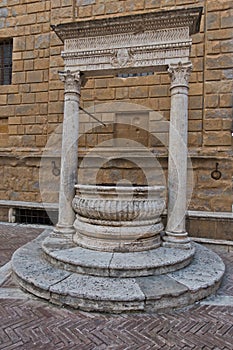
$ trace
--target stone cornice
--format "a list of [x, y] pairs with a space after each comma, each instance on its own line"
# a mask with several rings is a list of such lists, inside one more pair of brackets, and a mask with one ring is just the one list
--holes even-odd
[[188, 27], [189, 29], [189, 35], [196, 34], [199, 30], [202, 11], [202, 7], [197, 7], [195, 8], [181, 9], [166, 11], [143, 13], [117, 17], [112, 17], [90, 20], [85, 20], [69, 23], [61, 24], [52, 27], [61, 40], [63, 41], [67, 39], [78, 38], [101, 36], [108, 35], [113, 35], [125, 33], [136, 33], [148, 31], [152, 31], [169, 28]]

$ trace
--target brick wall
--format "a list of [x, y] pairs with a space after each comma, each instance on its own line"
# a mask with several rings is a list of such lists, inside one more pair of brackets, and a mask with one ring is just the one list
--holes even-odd
[[[191, 56], [193, 70], [190, 81], [189, 108], [189, 147], [193, 162], [194, 174], [194, 189], [190, 210], [231, 211], [232, 199], [232, 139], [231, 135], [232, 119], [233, 56], [232, 33], [232, 1], [222, 0], [215, 1], [209, 0], [121, 0], [117, 1], [87, 0], [3, 0], [0, 4], [0, 39], [13, 37], [13, 68], [12, 85], [0, 86], [0, 171], [1, 175], [0, 199], [35, 201], [42, 201], [38, 185], [39, 178], [40, 156], [46, 143], [63, 120], [63, 84], [59, 80], [57, 72], [63, 69], [63, 61], [60, 55], [63, 48], [62, 43], [49, 26], [79, 19], [86, 19], [152, 10], [168, 10], [181, 7], [204, 6], [200, 33], [194, 35]], [[96, 112], [98, 104], [114, 101], [122, 101], [137, 104], [158, 112], [165, 120], [169, 120], [170, 99], [169, 94], [170, 80], [168, 74], [163, 72], [148, 76], [124, 79], [113, 77], [101, 77], [94, 79], [89, 79], [82, 91], [81, 106]], [[101, 142], [112, 138], [113, 130], [109, 125], [107, 129], [98, 127], [92, 132], [84, 133], [89, 128], [98, 126], [88, 116], [82, 113], [80, 117], [80, 156], [86, 147], [92, 148]], [[220, 180], [211, 179], [211, 173], [218, 162], [222, 176]], [[114, 121], [114, 115], [98, 113], [98, 117], [108, 122]], [[52, 174], [51, 160], [48, 164], [48, 176], [58, 184], [58, 178]], [[166, 148], [160, 156], [162, 165], [166, 170], [167, 162]], [[47, 201], [57, 201], [57, 192], [47, 197]], [[161, 145], [154, 140], [153, 149], [161, 151]], [[163, 137], [167, 137], [167, 130], [163, 130]], [[87, 180], [87, 171], [83, 178]], [[30, 163], [27, 160], [30, 154]], [[128, 165], [128, 169], [133, 169]]]

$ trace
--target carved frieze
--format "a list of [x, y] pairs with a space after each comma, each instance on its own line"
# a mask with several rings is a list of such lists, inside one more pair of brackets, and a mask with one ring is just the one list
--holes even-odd
[[54, 28], [59, 37], [64, 41], [64, 51], [62, 55], [67, 70], [74, 71], [78, 69], [88, 76], [99, 72], [112, 73], [116, 70], [142, 69], [146, 68], [153, 69], [158, 66], [163, 66], [163, 68], [172, 63], [176, 64], [180, 61], [183, 63], [189, 61], [189, 56], [191, 45], [191, 40], [190, 35], [197, 32], [200, 24], [201, 8], [194, 8], [194, 9], [144, 13], [135, 15], [127, 16], [115, 17], [61, 24]]

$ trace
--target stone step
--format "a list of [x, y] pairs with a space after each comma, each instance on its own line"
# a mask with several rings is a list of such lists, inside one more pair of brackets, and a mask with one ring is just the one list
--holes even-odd
[[189, 305], [208, 296], [216, 291], [220, 284], [225, 270], [225, 267], [220, 257], [215, 253], [200, 245], [195, 245], [196, 251], [195, 255], [192, 261], [188, 266], [177, 271], [161, 275], [148, 276], [132, 278], [114, 277], [92, 276], [64, 270], [52, 265], [43, 257], [42, 248], [42, 242], [45, 236], [42, 234], [43, 238], [39, 238], [18, 249], [13, 255], [12, 260], [12, 267], [18, 282], [21, 287], [31, 293], [58, 305], [67, 306], [88, 311], [95, 311], [112, 312], [116, 313], [128, 311], [143, 311], [150, 312], [177, 308]]
[[141, 252], [113, 253], [96, 251], [79, 247], [73, 243], [72, 238], [63, 239], [54, 235], [51, 235], [46, 238], [42, 244], [42, 247], [46, 260], [56, 267], [69, 271], [95, 276], [124, 277], [135, 277], [153, 275], [159, 275], [178, 270], [188, 265], [191, 261], [195, 252], [195, 248], [187, 250], [180, 250], [161, 247]]

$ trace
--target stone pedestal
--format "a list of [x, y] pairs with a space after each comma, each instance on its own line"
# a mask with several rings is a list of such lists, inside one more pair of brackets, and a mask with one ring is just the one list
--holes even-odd
[[168, 220], [166, 230], [166, 234], [164, 238], [165, 246], [174, 246], [182, 248], [190, 248], [190, 240], [185, 228], [185, 219], [187, 203], [187, 151], [187, 143], [188, 111], [188, 83], [192, 68], [192, 66], [190, 62], [184, 64], [180, 63], [170, 65], [169, 70], [171, 78], [171, 104], [170, 119], [169, 142], [168, 184]]
[[68, 235], [64, 238], [45, 231], [40, 237], [17, 250], [14, 254], [12, 260], [12, 266], [16, 280], [23, 289], [50, 302], [63, 307], [66, 306], [86, 311], [112, 312], [116, 313], [133, 311], [138, 312], [142, 311], [147, 312], [164, 311], [189, 305], [215, 292], [219, 286], [225, 269], [222, 260], [214, 253], [204, 247], [197, 245], [191, 250], [183, 250], [161, 247], [151, 250], [142, 252], [120, 253], [100, 252], [79, 247], [72, 241], [72, 235]]
[[72, 201], [74, 197], [75, 191], [74, 187], [76, 183], [77, 179], [78, 155], [78, 142], [79, 110], [79, 103], [81, 83], [80, 72], [72, 73], [69, 71], [60, 74], [60, 78], [65, 84], [64, 118], [63, 123], [62, 148], [61, 159], [61, 175], [60, 180], [59, 203], [59, 214], [58, 223], [53, 231], [57, 233], [69, 234], [75, 232], [73, 226], [75, 215], [72, 206]]

